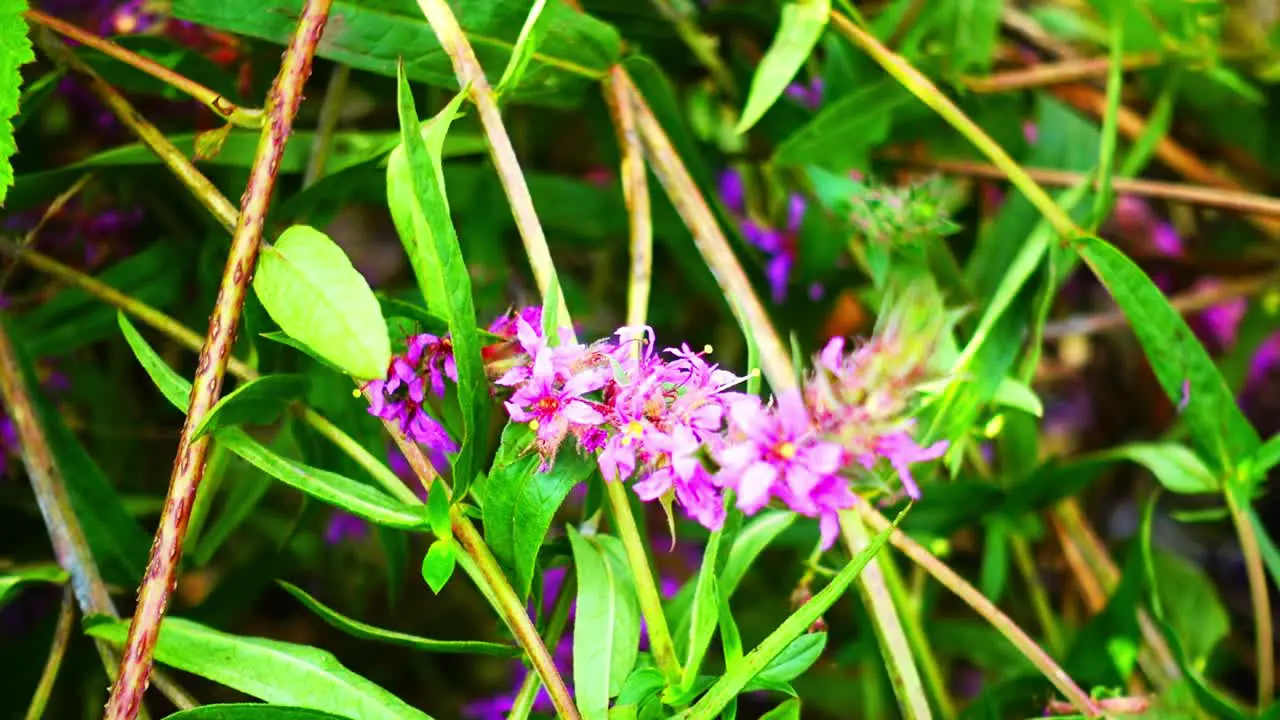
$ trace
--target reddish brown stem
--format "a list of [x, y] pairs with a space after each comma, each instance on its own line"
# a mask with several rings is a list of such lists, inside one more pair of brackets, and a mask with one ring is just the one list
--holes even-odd
[[327, 20], [331, 0], [308, 0], [267, 99], [267, 121], [256, 153], [210, 323], [194, 380], [187, 418], [181, 436], [170, 485], [126, 643], [123, 662], [106, 709], [105, 720], [132, 720], [137, 714], [152, 670], [152, 659], [160, 626], [174, 583], [193, 502], [203, 474], [210, 438], [193, 439], [193, 431], [218, 399], [250, 280], [255, 266], [267, 210], [273, 192], [279, 164], [301, 100], [303, 86], [311, 71], [312, 60]]

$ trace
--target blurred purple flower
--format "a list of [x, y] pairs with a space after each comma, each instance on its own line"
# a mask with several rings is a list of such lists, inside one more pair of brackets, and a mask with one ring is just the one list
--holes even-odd
[[804, 196], [794, 192], [788, 197], [786, 225], [781, 229], [762, 225], [746, 216], [744, 179], [736, 170], [728, 169], [721, 173], [718, 184], [718, 191], [725, 206], [735, 218], [744, 237], [748, 242], [763, 251], [765, 255], [765, 274], [770, 286], [772, 299], [777, 303], [785, 300], [792, 270], [798, 258], [799, 235], [806, 210], [807, 203]]
[[825, 83], [822, 77], [815, 77], [807, 84], [798, 82], [790, 84], [785, 90], [785, 94], [790, 98], [808, 109], [816, 111], [820, 108], [823, 102], [825, 90]]
[[336, 510], [332, 512], [324, 534], [324, 541], [330, 545], [336, 545], [346, 542], [360, 542], [369, 534], [369, 524], [361, 518], [341, 510]]

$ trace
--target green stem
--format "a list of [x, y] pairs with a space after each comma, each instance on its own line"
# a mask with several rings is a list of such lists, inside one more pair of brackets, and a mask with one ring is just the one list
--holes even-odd
[[894, 562], [887, 560], [882, 565], [887, 587], [893, 599], [893, 603], [901, 611], [900, 619], [914, 658], [918, 660], [924, 683], [934, 701], [937, 712], [945, 720], [953, 720], [957, 713], [948, 690], [947, 683], [932, 647], [923, 629], [920, 610], [916, 603], [909, 597], [900, 573]]
[[[726, 705], [740, 694], [748, 683], [794, 640], [800, 636], [844, 594], [850, 585], [868, 565], [869, 561], [884, 547], [890, 534], [881, 530], [877, 536], [851, 558], [850, 562], [832, 579], [830, 583], [794, 612], [756, 647], [739, 661], [730, 665], [725, 672], [690, 709], [678, 716], [682, 720], [710, 720], [717, 717]], [[894, 523], [886, 523], [886, 527], [893, 527], [907, 514], [907, 507]]]
[[614, 65], [605, 84], [604, 95], [614, 122], [621, 157], [620, 178], [629, 217], [630, 241], [630, 271], [627, 298], [626, 321], [629, 326], [643, 326], [646, 321], [652, 282], [653, 236], [649, 187], [642, 145], [636, 126], [635, 114], [621, 81], [622, 68]]
[[334, 134], [342, 114], [346, 91], [351, 72], [350, 67], [346, 65], [338, 65], [333, 68], [319, 114], [316, 133], [305, 170], [302, 184], [303, 188], [310, 187], [324, 175], [329, 154], [332, 149]]
[[[886, 669], [905, 717], [909, 719], [927, 719], [932, 717], [919, 673], [915, 665], [911, 649], [879, 563], [870, 562], [858, 577], [859, 591], [872, 617], [876, 637], [886, 661]], [[848, 549], [855, 557], [869, 546], [871, 541], [861, 519], [856, 515], [846, 511], [841, 515], [841, 531]]]
[[[1100, 717], [1099, 709], [1087, 692], [1080, 688], [1060, 666], [1038, 644], [974, 587], [936, 557], [905, 534], [895, 529], [888, 538], [892, 544], [929, 573], [941, 584], [962, 599], [1016, 647], [1080, 712], [1088, 717]], [[881, 531], [890, 526], [890, 521], [865, 503], [856, 505], [857, 511], [872, 529]]]
[[[562, 584], [557, 595], [545, 633], [545, 645], [553, 648], [558, 645], [568, 624], [569, 613], [574, 601], [574, 587], [576, 580], [571, 572]], [[526, 720], [530, 714], [538, 692], [542, 685], [539, 676], [535, 673], [528, 673], [517, 693], [507, 720]]]
[[47, 660], [26, 715], [26, 720], [39, 720], [43, 714], [51, 694], [68, 645], [74, 623], [76, 602], [72, 590], [68, 587], [65, 593]]
[[1026, 539], [1015, 533], [1011, 533], [1008, 539], [1012, 548], [1015, 562], [1027, 586], [1034, 611], [1045, 633], [1045, 640], [1050, 652], [1057, 654], [1062, 653], [1065, 648], [1060, 629], [1046, 590], [1036, 568], [1031, 550]]
[[240, 107], [215, 91], [143, 56], [76, 26], [32, 8], [26, 12], [27, 19], [37, 24], [131, 66], [151, 76], [202, 103], [230, 123], [243, 128], [258, 129], [263, 126], [265, 115], [262, 109]]
[[869, 55], [908, 90], [947, 121], [1008, 177], [1010, 181], [1049, 222], [1056, 232], [1066, 238], [1074, 238], [1084, 233], [1038, 184], [1026, 174], [1016, 161], [933, 84], [907, 61], [884, 45], [873, 35], [839, 12], [833, 12], [831, 16], [832, 23], [839, 32]]
[[238, 211], [177, 147], [172, 144], [158, 128], [146, 121], [120, 93], [103, 79], [61, 41], [47, 31], [33, 32], [33, 38], [43, 51], [57, 62], [67, 67], [85, 79], [91, 92], [101, 100], [107, 108], [147, 146], [209, 211], [222, 226], [230, 232], [234, 231], [237, 223]]
[[1235, 488], [1228, 488], [1225, 494], [1230, 513], [1239, 539], [1248, 577], [1255, 627], [1255, 645], [1257, 661], [1258, 706], [1260, 710], [1269, 707], [1274, 695], [1274, 682], [1275, 664], [1271, 610], [1267, 581], [1259, 544], [1255, 529], [1248, 516], [1248, 502], [1246, 497], [1244, 503]]

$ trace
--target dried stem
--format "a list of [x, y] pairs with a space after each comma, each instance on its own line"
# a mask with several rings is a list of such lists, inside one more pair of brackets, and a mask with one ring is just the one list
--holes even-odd
[[[1115, 192], [1226, 210], [1240, 211], [1254, 215], [1280, 217], [1280, 198], [1273, 197], [1237, 190], [1230, 190], [1210, 186], [1116, 177], [1110, 182]], [[936, 159], [907, 157], [894, 153], [883, 158], [892, 162], [954, 174], [998, 180], [1007, 180], [1006, 174], [994, 165], [966, 160]], [[1073, 187], [1089, 180], [1089, 176], [1081, 173], [1043, 168], [1023, 167], [1027, 175], [1044, 186]]]
[[450, 57], [460, 86], [470, 88], [471, 99], [476, 106], [489, 146], [491, 155], [530, 261], [536, 284], [543, 298], [556, 297], [558, 301], [558, 316], [565, 325], [569, 315], [563, 292], [560, 290], [549, 248], [516, 154], [503, 124], [499, 108], [491, 87], [471, 46], [446, 0], [418, 0], [419, 6], [442, 46]]
[[75, 596], [71, 589], [66, 588], [47, 660], [26, 715], [26, 720], [39, 720], [42, 716], [49, 700], [68, 645], [74, 623], [76, 604]]
[[[1240, 298], [1260, 293], [1275, 286], [1277, 275], [1272, 273], [1250, 277], [1224, 281], [1218, 284], [1197, 289], [1169, 298], [1169, 304], [1177, 311], [1183, 314], [1189, 314]], [[1043, 335], [1044, 340], [1052, 340], [1070, 336], [1097, 334], [1127, 327], [1130, 321], [1122, 311], [1115, 310], [1094, 314], [1069, 317], [1046, 324]]]
[[1239, 490], [1229, 487], [1225, 494], [1232, 520], [1238, 535], [1247, 573], [1255, 626], [1255, 646], [1257, 662], [1257, 702], [1260, 710], [1269, 707], [1274, 696], [1275, 662], [1272, 619], [1267, 578], [1264, 569], [1259, 545], [1255, 529], [1248, 516], [1249, 498], [1246, 493], [1242, 499]]
[[117, 90], [107, 83], [60, 40], [47, 31], [34, 32], [34, 40], [47, 55], [83, 77], [89, 88], [178, 178], [227, 230], [234, 230], [237, 220], [237, 210], [176, 146], [171, 143], [160, 130], [145, 120]]
[[604, 93], [614, 124], [621, 155], [620, 177], [624, 198], [629, 214], [631, 274], [628, 287], [626, 321], [629, 326], [645, 325], [652, 283], [653, 236], [649, 188], [642, 144], [637, 129], [634, 111], [620, 80], [623, 72], [621, 66], [613, 66], [604, 86]]
[[[100, 614], [114, 617], [118, 615], [71, 503], [60, 471], [49, 447], [39, 415], [28, 394], [21, 367], [4, 323], [0, 319], [0, 392], [21, 444], [23, 460], [58, 562], [71, 576], [71, 587], [83, 615]], [[197, 705], [193, 698], [166, 677], [162, 684], [158, 679], [157, 686], [178, 708], [187, 709]], [[119, 659], [105, 641], [97, 641], [96, 645], [109, 677], [114, 681], [119, 671]]]
[[255, 266], [266, 215], [275, 182], [279, 163], [301, 100], [303, 86], [311, 70], [312, 60], [326, 22], [331, 0], [308, 0], [267, 99], [267, 119], [241, 203], [242, 209], [232, 239], [231, 247], [193, 384], [192, 393], [169, 488], [125, 648], [120, 676], [114, 685], [105, 713], [106, 720], [132, 720], [136, 715], [149, 679], [156, 640], [176, 575], [193, 501], [204, 471], [210, 438], [193, 439], [193, 431], [218, 399], [248, 287]]
[[[1106, 75], [1110, 67], [1110, 58], [1105, 57], [1073, 58], [1054, 63], [1044, 63], [1023, 69], [1007, 71], [987, 76], [968, 76], [961, 79], [967, 88], [978, 93], [999, 93], [1079, 81]], [[1159, 53], [1138, 53], [1124, 57], [1120, 67], [1126, 70], [1155, 67], [1166, 61]]]
[[244, 128], [257, 129], [263, 126], [264, 115], [261, 109], [240, 107], [215, 91], [172, 70], [113, 42], [60, 19], [33, 9], [25, 12], [28, 20], [131, 66], [190, 96], [208, 107], [231, 124]]
[[[1013, 644], [1067, 699], [1080, 712], [1089, 717], [1098, 717], [1102, 714], [1096, 704], [1039, 645], [988, 599], [940, 560], [901, 531], [894, 529], [889, 542], [927, 571], [941, 584], [946, 587], [972, 607]], [[891, 526], [889, 520], [865, 503], [860, 503], [856, 508], [858, 513], [874, 531], [879, 532]]]

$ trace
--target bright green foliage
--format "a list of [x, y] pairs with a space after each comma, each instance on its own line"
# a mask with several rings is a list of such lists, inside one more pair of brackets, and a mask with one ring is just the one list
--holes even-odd
[[14, 179], [11, 158], [17, 150], [11, 120], [18, 113], [21, 83], [20, 66], [32, 61], [34, 56], [28, 34], [28, 25], [22, 16], [28, 6], [26, 0], [0, 0], [0, 206], [3, 206], [6, 194]]
[[783, 4], [781, 23], [772, 44], [756, 69], [743, 113], [736, 127], [736, 132], [743, 133], [755, 124], [782, 94], [804, 64], [820, 39], [830, 16], [830, 0], [800, 0]]

